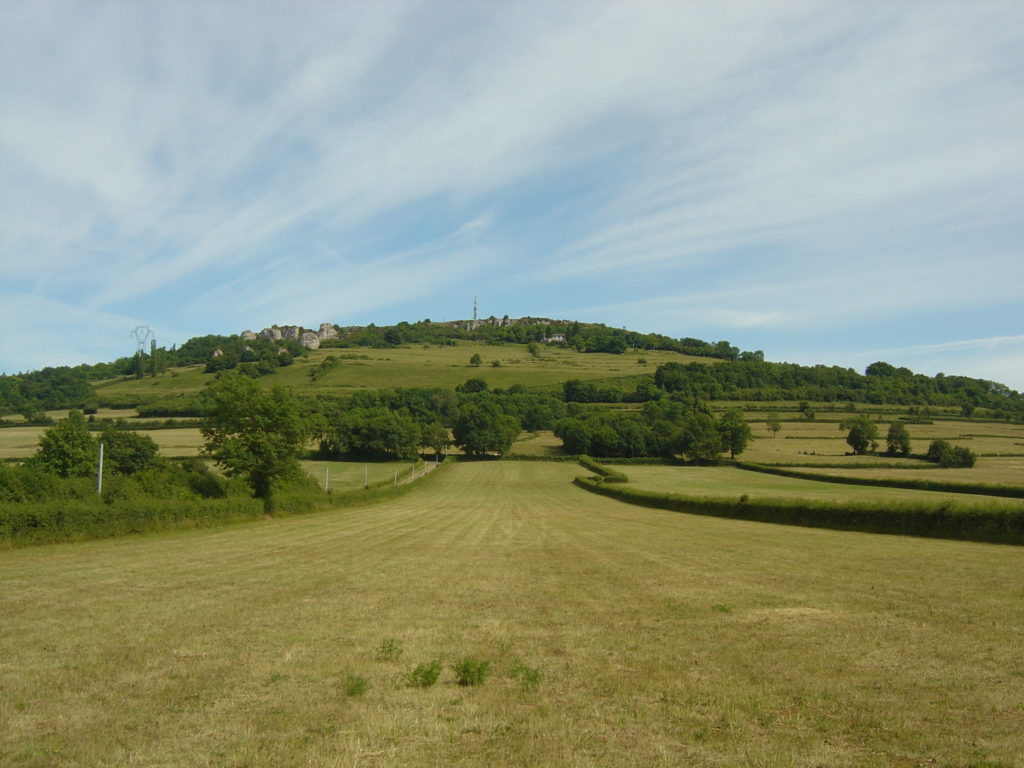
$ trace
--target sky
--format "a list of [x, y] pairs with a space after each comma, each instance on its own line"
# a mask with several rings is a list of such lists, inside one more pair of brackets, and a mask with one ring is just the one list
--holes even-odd
[[768, 360], [862, 368], [878, 359], [931, 375], [940, 372], [987, 378], [1024, 391], [1024, 3], [980, 0], [727, 2], [626, 0], [293, 2], [286, 1], [0, 2], [0, 371], [11, 373], [52, 365], [99, 362], [134, 353], [133, 328], [147, 324], [162, 347], [210, 333], [232, 334], [273, 325], [357, 325], [469, 318], [476, 295], [481, 315], [563, 318], [761, 349]]

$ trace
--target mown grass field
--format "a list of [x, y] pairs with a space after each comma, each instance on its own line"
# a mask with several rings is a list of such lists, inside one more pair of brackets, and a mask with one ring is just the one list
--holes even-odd
[[[840, 503], [849, 502], [951, 502], [958, 505], [994, 505], [1019, 507], [1024, 503], [1021, 499], [1001, 498], [978, 494], [949, 493], [821, 482], [770, 475], [726, 466], [717, 467], [663, 466], [634, 465], [615, 468], [627, 473], [631, 486], [647, 491], [719, 498], [736, 498], [745, 494], [752, 498], [794, 499]], [[934, 471], [926, 479], [948, 478], [945, 472]], [[852, 474], [855, 470], [845, 470], [839, 474]], [[897, 479], [904, 476], [904, 471], [898, 471]]]
[[394, 482], [396, 478], [398, 483], [406, 482], [412, 478], [414, 472], [417, 478], [423, 473], [425, 467], [424, 463], [416, 464], [409, 462], [357, 462], [306, 460], [300, 462], [303, 470], [317, 481], [320, 487], [324, 487], [326, 478], [328, 489], [334, 491], [345, 491], [363, 488], [364, 484], [375, 485], [381, 483]]
[[[581, 468], [565, 464], [480, 462], [457, 464], [420, 489], [389, 503], [209, 530], [0, 552], [0, 763], [12, 766], [722, 766], [1020, 766], [1024, 748], [1024, 549], [777, 526], [635, 508], [577, 490], [569, 482]], [[447, 665], [437, 686], [420, 690], [401, 682], [412, 666], [438, 657], [447, 664], [466, 655], [491, 661], [493, 675], [480, 687], [459, 687]], [[352, 677], [364, 677], [369, 690], [350, 696]], [[378, 654], [386, 640], [401, 654]]]
[[1024, 457], [986, 457], [978, 460], [974, 468], [922, 469], [848, 468], [826, 468], [802, 467], [800, 471], [867, 479], [922, 480], [1010, 485], [1024, 486]]

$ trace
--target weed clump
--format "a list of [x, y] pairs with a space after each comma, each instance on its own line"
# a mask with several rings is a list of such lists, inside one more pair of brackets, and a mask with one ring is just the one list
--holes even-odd
[[435, 659], [429, 662], [419, 664], [405, 675], [405, 682], [411, 687], [424, 688], [428, 688], [432, 686], [437, 682], [443, 667], [440, 659]]
[[462, 686], [477, 686], [482, 684], [490, 674], [490, 662], [485, 660], [479, 660], [472, 657], [466, 657], [452, 665], [458, 684]]
[[370, 685], [367, 679], [361, 675], [347, 674], [342, 686], [345, 696], [350, 698], [361, 696], [369, 689]]
[[512, 677], [518, 679], [521, 685], [524, 690], [535, 690], [539, 687], [541, 680], [541, 672], [539, 667], [532, 668], [517, 660], [513, 665], [511, 669], [511, 673]]
[[375, 657], [378, 661], [397, 661], [403, 653], [403, 648], [399, 640], [395, 638], [388, 638], [383, 640], [376, 652]]

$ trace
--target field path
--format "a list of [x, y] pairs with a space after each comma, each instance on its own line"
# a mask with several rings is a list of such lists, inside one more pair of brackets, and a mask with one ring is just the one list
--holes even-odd
[[[563, 463], [463, 461], [390, 503], [212, 529], [0, 552], [0, 764], [7, 766], [634, 766], [717, 765], [817, 766], [937, 764], [1019, 766], [1024, 750], [1024, 549], [787, 527], [684, 515], [621, 504], [571, 486], [579, 467]], [[479, 688], [458, 687], [448, 664], [467, 655], [491, 661], [492, 676]], [[447, 663], [439, 684], [426, 690], [403, 685], [403, 674], [435, 657]], [[361, 696], [346, 695], [353, 676], [370, 684]], [[378, 653], [390, 639], [401, 655]]]

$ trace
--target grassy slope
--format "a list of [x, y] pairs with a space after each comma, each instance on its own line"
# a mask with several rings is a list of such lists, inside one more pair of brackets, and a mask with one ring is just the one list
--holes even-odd
[[[388, 504], [220, 529], [0, 553], [0, 723], [0, 762], [10, 766], [375, 765], [403, 766], [726, 765], [1021, 765], [1024, 662], [1023, 549], [765, 525], [641, 509], [584, 493], [568, 484], [578, 466], [510, 462], [459, 464], [428, 487]], [[438, 686], [424, 691], [400, 686], [398, 676], [417, 662], [468, 654], [492, 660], [496, 674], [479, 689], [459, 689], [447, 669]], [[543, 671], [539, 687], [525, 691], [511, 673], [514, 658]], [[373, 686], [362, 698], [345, 698], [343, 681], [348, 674], [363, 675]], [[374, 659], [385, 638], [397, 638], [405, 652], [397, 662]]]
[[[658, 365], [669, 361], [713, 363], [714, 359], [690, 357], [671, 352], [633, 352], [621, 355], [579, 353], [574, 350], [544, 347], [539, 359], [530, 356], [525, 345], [512, 344], [496, 346], [461, 342], [455, 347], [412, 346], [390, 349], [330, 349], [318, 350], [262, 380], [266, 385], [282, 384], [304, 393], [344, 394], [359, 389], [376, 389], [390, 387], [453, 387], [472, 377], [484, 378], [492, 387], [505, 387], [518, 383], [534, 389], [559, 385], [567, 379], [614, 379], [654, 373]], [[100, 398], [136, 399], [199, 390], [213, 377], [199, 367], [172, 371], [158, 378], [109, 382], [98, 386]], [[309, 371], [330, 355], [366, 355], [369, 359], [348, 359], [315, 382], [310, 379]], [[469, 358], [479, 353], [484, 363], [478, 367], [470, 367]], [[501, 367], [492, 367], [492, 361], [500, 361]]]

